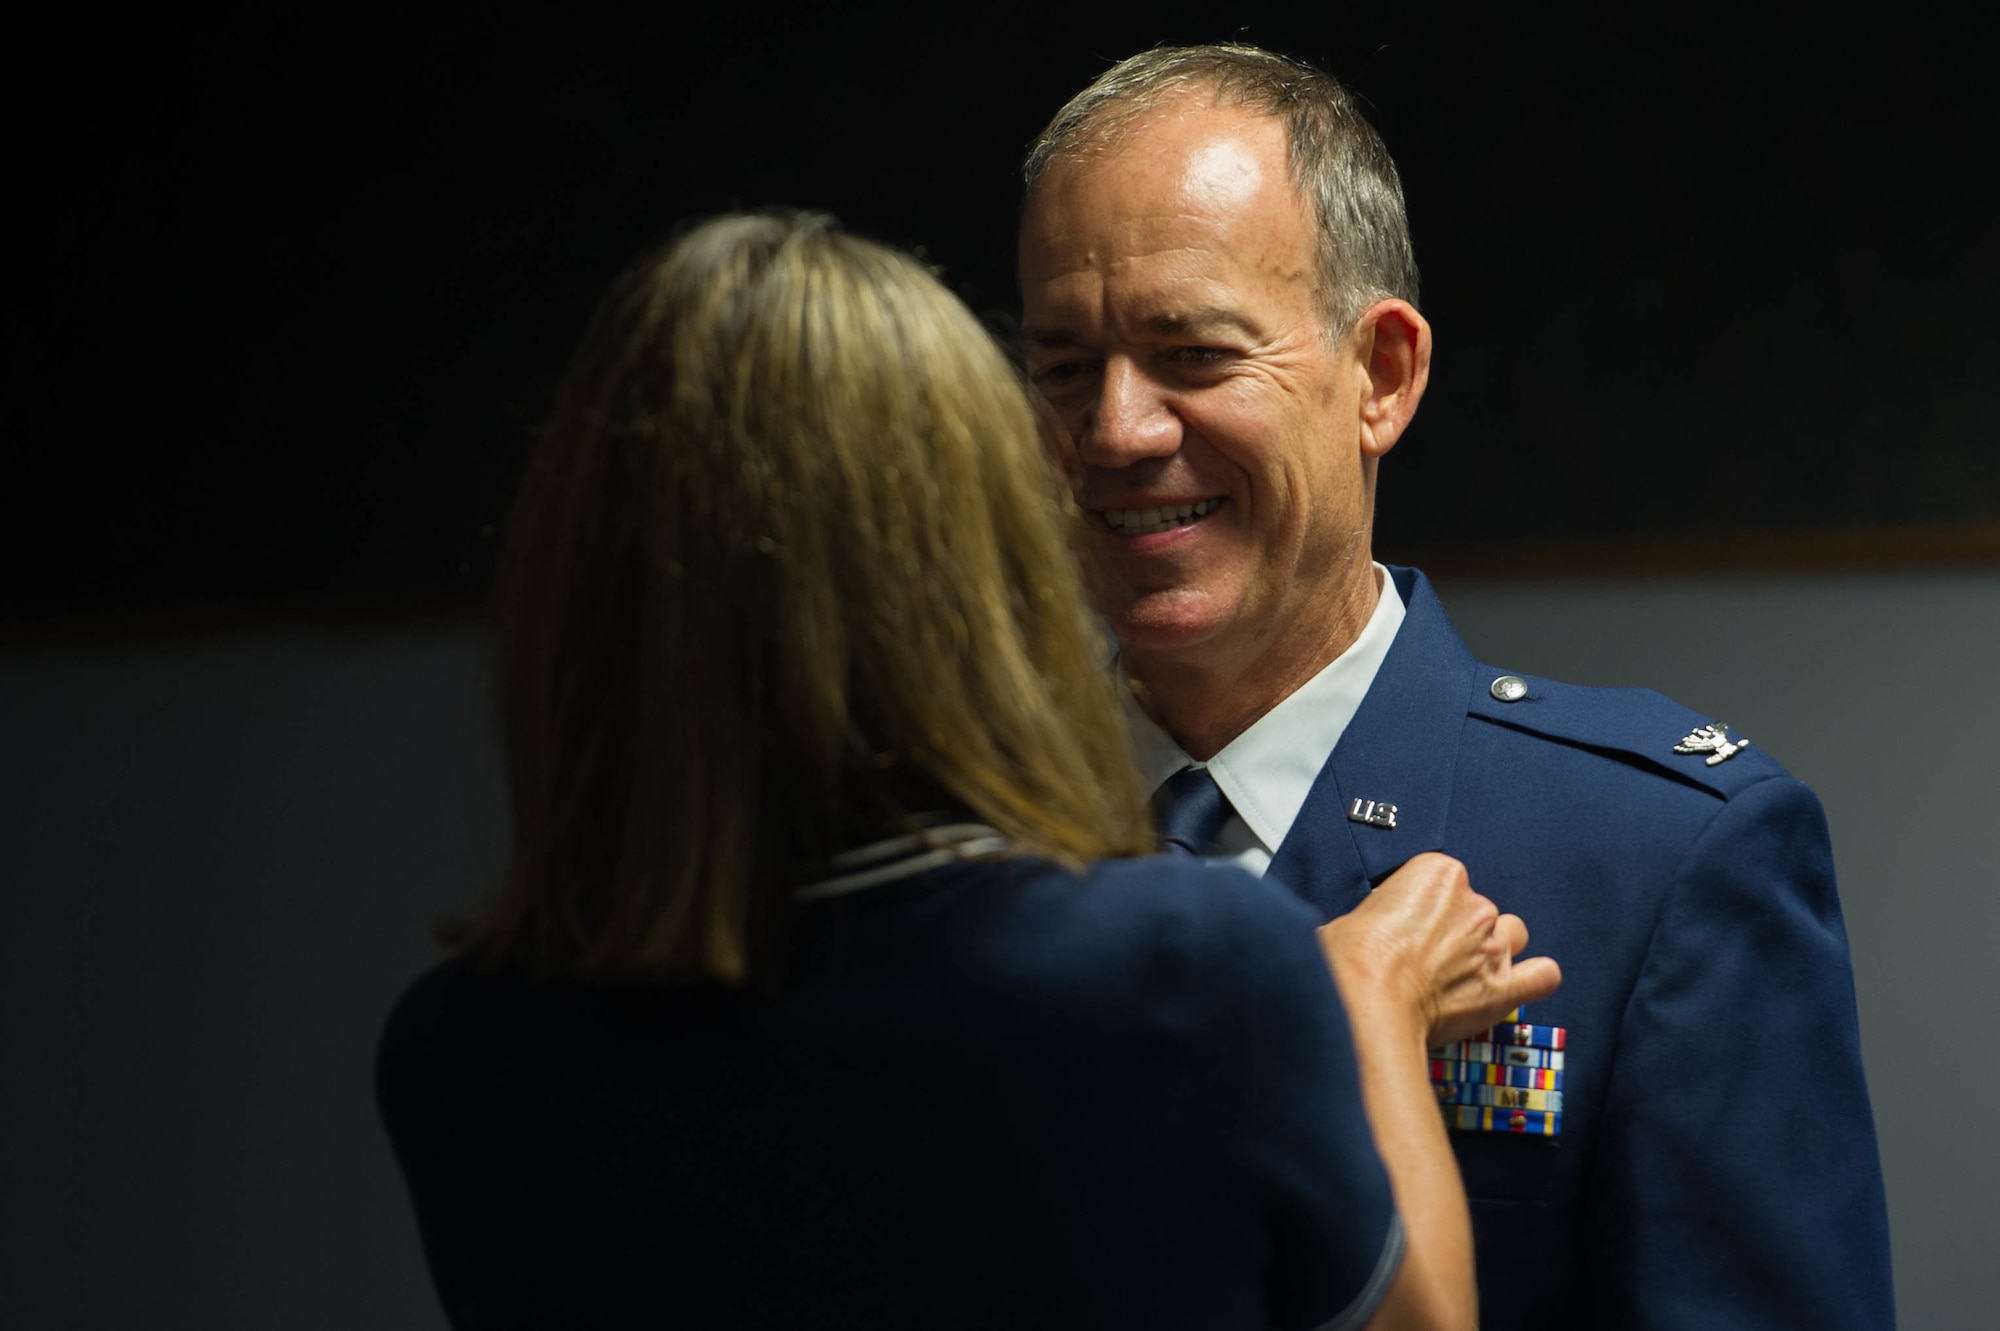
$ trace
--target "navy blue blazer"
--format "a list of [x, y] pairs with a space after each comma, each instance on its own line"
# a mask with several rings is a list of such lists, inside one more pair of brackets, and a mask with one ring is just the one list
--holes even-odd
[[645, 1326], [1106, 1331], [1360, 1325], [1387, 1294], [1403, 1250], [1389, 1183], [1364, 1116], [1348, 1023], [1304, 907], [1277, 885], [1190, 860], [1109, 860], [1077, 875], [1033, 859], [958, 863], [802, 907], [783, 986], [537, 984], [450, 961], [418, 981], [400, 1001], [381, 1039], [378, 1102], [416, 1209], [434, 1281], [454, 1327], [552, 1330]]
[[[1475, 888], [1528, 923], [1532, 954], [1552, 955], [1563, 968], [1563, 988], [1525, 1018], [1568, 1031], [1561, 1135], [1453, 1133], [1473, 1208], [1483, 1325], [1489, 1331], [1518, 1327], [1892, 1327], [1888, 1230], [1875, 1133], [1862, 1070], [1851, 972], [1824, 817], [1815, 796], [1754, 743], [1715, 765], [1673, 746], [1710, 719], [1648, 690], [1574, 687], [1525, 675], [1526, 696], [1503, 702], [1489, 688], [1505, 672], [1474, 660], [1421, 572], [1391, 568], [1408, 613], [1386, 661], [1268, 870], [1329, 919], [1352, 908], [1372, 885], [1420, 851], [1440, 850], [1465, 862]], [[1349, 820], [1355, 799], [1395, 805], [1393, 829]]]

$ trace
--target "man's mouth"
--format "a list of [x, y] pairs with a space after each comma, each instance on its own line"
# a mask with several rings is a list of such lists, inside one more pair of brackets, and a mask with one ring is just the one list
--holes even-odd
[[1213, 512], [1223, 501], [1220, 497], [1193, 502], [1137, 509], [1125, 508], [1089, 510], [1096, 525], [1115, 534], [1130, 536], [1153, 534], [1192, 524]]

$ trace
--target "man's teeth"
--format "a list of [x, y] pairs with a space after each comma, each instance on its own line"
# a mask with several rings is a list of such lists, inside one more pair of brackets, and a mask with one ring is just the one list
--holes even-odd
[[1107, 509], [1102, 512], [1103, 519], [1113, 532], [1126, 535], [1154, 534], [1187, 524], [1210, 513], [1220, 503], [1219, 499], [1206, 499], [1197, 503], [1172, 505], [1142, 509]]

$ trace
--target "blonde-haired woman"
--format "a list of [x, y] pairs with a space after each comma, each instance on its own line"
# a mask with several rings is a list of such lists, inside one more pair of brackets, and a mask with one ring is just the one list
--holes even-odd
[[1177, 1327], [1470, 1324], [1473, 1293], [1465, 1205], [1428, 1087], [1422, 1050], [1554, 987], [1552, 965], [1508, 962], [1526, 938], [1435, 855], [1389, 880], [1362, 910], [1324, 931], [1278, 886], [1191, 859], [1160, 860], [1064, 538], [1065, 511], [1019, 383], [971, 315], [909, 258], [804, 216], [722, 218], [646, 258], [615, 282], [574, 360], [512, 516], [496, 598], [496, 682], [514, 823], [514, 859], [501, 891], [393, 1014], [379, 1054], [378, 1092], [445, 1306], [456, 1326]]

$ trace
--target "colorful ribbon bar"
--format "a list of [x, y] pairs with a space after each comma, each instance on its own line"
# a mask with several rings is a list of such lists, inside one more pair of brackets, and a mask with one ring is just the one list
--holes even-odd
[[1562, 1092], [1512, 1087], [1454, 1083], [1434, 1085], [1440, 1103], [1450, 1105], [1478, 1105], [1504, 1109], [1522, 1109], [1562, 1111]]
[[1512, 1086], [1546, 1090], [1561, 1090], [1564, 1072], [1544, 1068], [1513, 1066], [1497, 1063], [1432, 1059], [1430, 1077], [1434, 1083], [1443, 1082]]
[[1440, 1107], [1449, 1128], [1464, 1131], [1500, 1132], [1552, 1136], [1559, 1135], [1561, 1128], [1561, 1116], [1559, 1112], [1448, 1105]]
[[1522, 1023], [1503, 1023], [1469, 1037], [1474, 1042], [1486, 1042], [1515, 1047], [1529, 1047], [1549, 1049], [1563, 1049], [1566, 1043], [1566, 1028]]
[[1564, 1054], [1560, 1050], [1502, 1045], [1489, 1042], [1463, 1041], [1451, 1043], [1433, 1052], [1433, 1059], [1500, 1064], [1525, 1067], [1560, 1069], [1564, 1066]]

